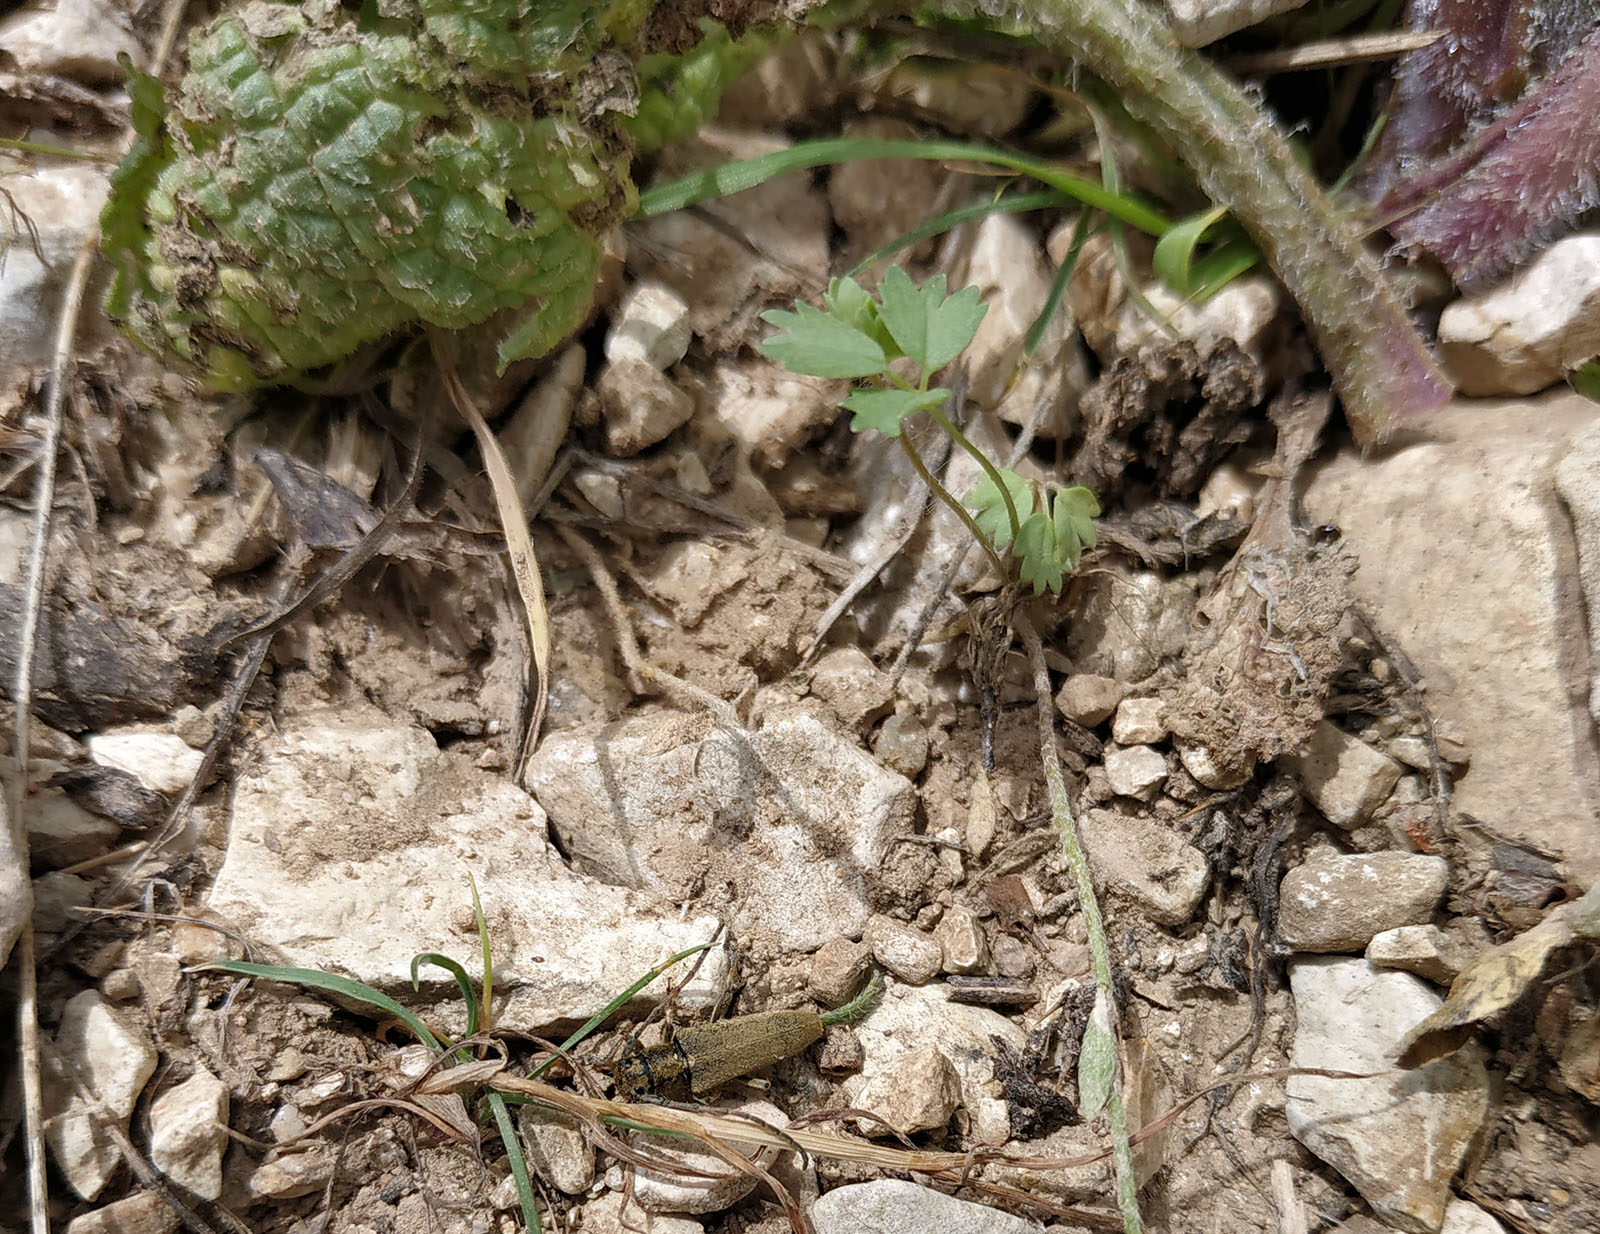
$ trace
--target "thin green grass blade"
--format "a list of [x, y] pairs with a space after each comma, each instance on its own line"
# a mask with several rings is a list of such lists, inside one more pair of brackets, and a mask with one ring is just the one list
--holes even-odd
[[[484, 1012], [484, 1027], [486, 1031], [492, 1027], [493, 1017], [492, 999], [493, 987], [493, 971], [491, 943], [475, 879], [469, 871], [469, 883], [473, 904], [476, 928], [479, 936], [483, 971], [482, 996]], [[477, 1029], [472, 1029], [468, 1035], [474, 1035]]]
[[1089, 236], [1098, 232], [1101, 228], [1090, 223], [1094, 212], [1083, 210], [1075, 224], [1068, 251], [1053, 280], [1046, 302], [1030, 327], [1025, 337], [1024, 355], [1029, 358], [1034, 355], [1042, 340], [1045, 332], [1059, 308], [1084, 246]]
[[[1113, 215], [1110, 225], [1114, 257], [1129, 300], [1170, 337], [1176, 338], [1178, 333], [1171, 321], [1154, 306], [1143, 293], [1133, 270], [1122, 220]], [[1088, 109], [1094, 124], [1100, 149], [1100, 165], [1104, 190], [1109, 194], [1120, 195], [1120, 176], [1109, 125], [1100, 111], [1092, 107]]]
[[722, 165], [640, 193], [639, 217], [650, 217], [757, 186], [772, 177], [793, 171], [874, 158], [916, 158], [939, 161], [959, 160], [999, 166], [1029, 176], [1070, 197], [1155, 236], [1163, 235], [1172, 223], [1161, 212], [1140, 199], [1068, 173], [1049, 162], [1020, 155], [997, 147], [965, 142], [828, 138], [796, 144], [783, 151]]
[[860, 274], [878, 262], [903, 249], [912, 247], [933, 236], [941, 234], [969, 221], [985, 218], [992, 214], [1024, 212], [1061, 206], [1074, 200], [1065, 194], [1052, 189], [1010, 193], [986, 202], [977, 202], [947, 211], [896, 237], [864, 258], [849, 272], [852, 277]]
[[[473, 983], [462, 965], [451, 958], [440, 953], [420, 953], [413, 957], [411, 965], [411, 982], [414, 990], [419, 988], [419, 968], [425, 963], [439, 967], [450, 973], [455, 979], [467, 1008], [468, 1017], [466, 1037], [476, 1036], [479, 1029], [479, 1007]], [[470, 1049], [457, 1052], [457, 1058], [464, 1062], [471, 1057]]]
[[507, 1152], [509, 1165], [515, 1182], [526, 1231], [530, 1234], [542, 1234], [542, 1227], [538, 1214], [530, 1177], [519, 1139], [509, 1113], [508, 1105], [503, 1094], [491, 1091], [488, 1095], [489, 1103], [504, 1146]]
[[401, 1021], [421, 1040], [435, 1050], [445, 1049], [440, 1041], [414, 1013], [387, 995], [362, 983], [318, 970], [251, 963], [242, 961], [219, 960], [199, 967], [205, 969], [292, 983], [338, 995], [343, 998], [369, 1005]]
[[[570, 1050], [592, 1033], [636, 994], [672, 966], [691, 956], [710, 949], [715, 943], [707, 942], [684, 950], [667, 959], [636, 981], [570, 1035], [562, 1044], [562, 1050]], [[529, 1073], [529, 1079], [535, 1078], [556, 1061], [557, 1056], [553, 1056]]]

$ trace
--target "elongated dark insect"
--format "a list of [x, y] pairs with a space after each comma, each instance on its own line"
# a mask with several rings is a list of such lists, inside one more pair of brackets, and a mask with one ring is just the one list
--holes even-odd
[[630, 1041], [613, 1069], [619, 1098], [628, 1102], [703, 1099], [729, 1081], [798, 1054], [819, 1039], [827, 1027], [863, 1018], [875, 1007], [883, 989], [881, 978], [872, 980], [859, 996], [836, 1010], [821, 1015], [808, 1011], [772, 1011], [737, 1017], [710, 1024], [681, 1028], [666, 1043], [642, 1048]]

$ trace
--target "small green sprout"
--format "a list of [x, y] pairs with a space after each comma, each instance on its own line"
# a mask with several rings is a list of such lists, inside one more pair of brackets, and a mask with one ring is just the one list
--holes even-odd
[[[770, 310], [761, 317], [779, 330], [756, 349], [791, 372], [866, 382], [841, 402], [852, 414], [851, 431], [875, 430], [900, 441], [918, 472], [967, 524], [1004, 576], [1009, 573], [1001, 556], [1009, 551], [1018, 557], [1018, 576], [1038, 593], [1059, 594], [1066, 574], [1077, 568], [1083, 551], [1097, 542], [1093, 520], [1101, 510], [1088, 488], [1052, 486], [1042, 495], [1017, 473], [995, 467], [956, 427], [941, 410], [951, 395], [947, 387], [930, 387], [931, 378], [969, 346], [987, 310], [974, 286], [946, 295], [946, 277], [940, 273], [918, 288], [901, 267], [890, 267], [876, 297], [848, 276], [831, 280], [822, 309], [797, 301], [794, 311]], [[983, 467], [986, 476], [957, 504], [930, 475], [902, 427], [907, 417], [924, 412]], [[915, 367], [914, 377], [904, 377], [893, 365], [905, 358]]]

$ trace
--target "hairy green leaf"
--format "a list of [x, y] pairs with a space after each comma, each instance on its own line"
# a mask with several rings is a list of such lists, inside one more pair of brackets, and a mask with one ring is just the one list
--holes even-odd
[[879, 288], [882, 299], [879, 315], [891, 336], [905, 354], [919, 365], [924, 376], [932, 374], [957, 356], [971, 341], [987, 310], [976, 287], [967, 287], [946, 298], [946, 277], [941, 272], [918, 289], [901, 267], [888, 269]]
[[[982, 531], [989, 537], [996, 551], [1003, 553], [1012, 543], [1012, 527], [1005, 502], [991, 478], [985, 475], [971, 491], [962, 498], [963, 504], [975, 511], [974, 520]], [[1027, 481], [1012, 471], [1001, 469], [1000, 473], [1020, 520], [1025, 524], [1034, 508], [1034, 494]]]
[[756, 351], [794, 372], [823, 377], [848, 378], [875, 376], [887, 370], [888, 361], [880, 344], [860, 329], [804, 302], [797, 302], [795, 311], [769, 310], [760, 315], [763, 321], [780, 328], [778, 332], [757, 346]]
[[1086, 1119], [1092, 1119], [1103, 1109], [1110, 1095], [1116, 1072], [1116, 1043], [1111, 1024], [1110, 1004], [1105, 989], [1098, 989], [1086, 1028], [1078, 1060], [1079, 1106], [1081, 1115]]
[[854, 391], [842, 401], [842, 406], [855, 413], [850, 426], [853, 432], [875, 429], [890, 437], [899, 436], [903, 419], [917, 412], [940, 406], [951, 395], [948, 389], [934, 388], [925, 391], [892, 389], [864, 389]]

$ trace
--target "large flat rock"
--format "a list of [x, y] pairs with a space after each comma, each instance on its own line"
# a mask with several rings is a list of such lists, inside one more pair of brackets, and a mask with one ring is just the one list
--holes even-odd
[[1423, 672], [1435, 711], [1462, 724], [1473, 761], [1455, 792], [1455, 806], [1501, 832], [1559, 852], [1585, 887], [1600, 875], [1600, 763], [1590, 711], [1590, 665], [1572, 520], [1556, 489], [1555, 473], [1573, 434], [1600, 430], [1600, 408], [1572, 393], [1515, 402], [1459, 401], [1427, 418], [1418, 439], [1367, 459], [1349, 449], [1317, 468], [1302, 502], [1307, 522], [1335, 522], [1360, 563], [1352, 591]]
[[[208, 905], [294, 965], [331, 970], [410, 1000], [410, 961], [416, 952], [443, 951], [481, 978], [480, 950], [472, 917], [469, 878], [477, 880], [492, 946], [499, 1026], [540, 1034], [581, 1021], [667, 956], [713, 937], [715, 918], [681, 917], [654, 895], [606, 885], [572, 872], [548, 843], [545, 813], [525, 792], [437, 745], [427, 732], [361, 703], [295, 715], [267, 742], [237, 786], [225, 858]], [[691, 1005], [710, 1006], [725, 975], [724, 956], [714, 951], [685, 993]], [[455, 983], [438, 969], [423, 969], [425, 997], [455, 1000]], [[663, 994], [668, 983], [657, 981], [640, 1000]]]

